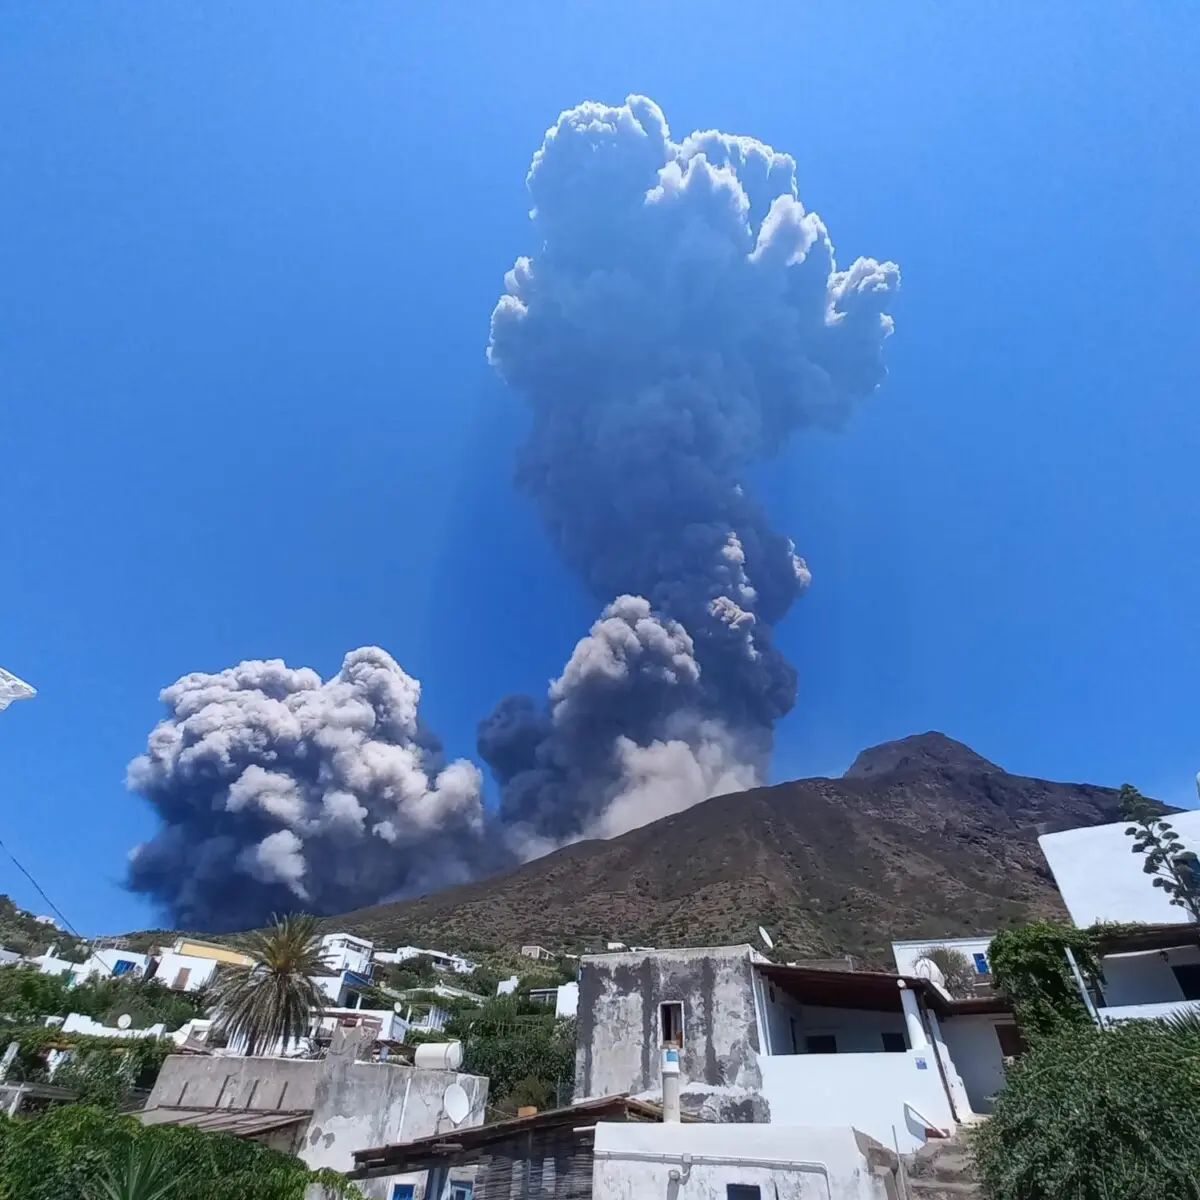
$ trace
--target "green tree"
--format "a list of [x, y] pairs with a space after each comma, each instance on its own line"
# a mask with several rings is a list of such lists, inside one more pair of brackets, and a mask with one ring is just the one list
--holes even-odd
[[1143, 871], [1153, 877], [1152, 886], [1164, 890], [1173, 906], [1185, 908], [1193, 920], [1200, 921], [1200, 865], [1195, 854], [1185, 849], [1177, 833], [1150, 801], [1131, 785], [1126, 784], [1121, 787], [1119, 795], [1123, 819], [1131, 823], [1125, 833], [1134, 839], [1132, 852], [1144, 856]]
[[311, 977], [325, 973], [316, 919], [308, 915], [275, 916], [269, 928], [251, 933], [242, 940], [240, 948], [254, 960], [250, 966], [228, 966], [212, 987], [216, 1026], [234, 1045], [243, 1044], [247, 1054], [268, 1053], [272, 1048], [307, 1034], [313, 1017], [323, 1012], [323, 995]]

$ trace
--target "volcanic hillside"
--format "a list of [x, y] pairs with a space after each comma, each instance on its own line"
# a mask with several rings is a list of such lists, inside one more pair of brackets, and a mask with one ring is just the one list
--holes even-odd
[[564, 950], [607, 939], [648, 945], [723, 944], [753, 940], [760, 924], [770, 929], [782, 951], [811, 958], [853, 953], [883, 964], [891, 939], [985, 933], [1026, 918], [1066, 916], [1035, 839], [1042, 832], [1119, 819], [1115, 789], [1014, 776], [943, 734], [932, 732], [865, 749], [841, 779], [810, 778], [716, 798], [609, 841], [581, 842], [503, 874], [419, 898], [367, 908], [326, 922], [373, 939], [380, 947], [408, 943], [468, 951], [535, 942]]

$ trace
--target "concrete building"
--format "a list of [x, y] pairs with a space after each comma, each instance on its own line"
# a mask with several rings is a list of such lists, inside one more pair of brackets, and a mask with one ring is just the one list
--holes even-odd
[[403, 1185], [403, 1200], [489, 1200], [519, 1196], [526, 1200], [634, 1200], [665, 1196], [670, 1200], [854, 1200], [897, 1200], [899, 1164], [897, 1154], [844, 1127], [803, 1129], [775, 1125], [739, 1126], [665, 1121], [660, 1107], [622, 1095], [490, 1124], [450, 1136], [435, 1136], [399, 1145], [359, 1151], [351, 1177], [368, 1197], [390, 1200], [398, 1195], [384, 1181], [422, 1171], [418, 1183]]
[[579, 983], [575, 1100], [625, 1093], [648, 1101], [661, 1097], [659, 1072], [662, 1050], [673, 1046], [680, 1056], [683, 1111], [712, 1121], [850, 1126], [881, 1142], [908, 1151], [922, 1144], [931, 1131], [946, 1132], [990, 1110], [990, 1099], [1002, 1084], [1005, 1052], [1001, 1024], [1015, 1032], [1009, 1007], [998, 995], [951, 1000], [928, 979], [869, 972], [831, 971], [769, 963], [748, 945], [584, 956]]
[[477, 963], [462, 956], [414, 946], [402, 946], [393, 951], [375, 951], [374, 962], [388, 964], [396, 964], [420, 957], [429, 958], [436, 968], [459, 974], [469, 974], [477, 969]]
[[373, 943], [346, 933], [325, 934], [321, 939], [321, 957], [328, 967], [330, 975], [350, 972], [366, 979], [370, 978], [372, 971]]
[[521, 955], [535, 960], [546, 959], [550, 959], [555, 957], [551, 951], [542, 946], [536, 944], [522, 945], [519, 951]]
[[920, 974], [919, 967], [925, 955], [932, 951], [943, 948], [960, 952], [973, 968], [979, 984], [990, 989], [992, 981], [988, 953], [993, 934], [979, 937], [950, 939], [921, 939], [892, 942], [892, 951], [897, 971], [903, 975]]
[[[311, 1167], [347, 1172], [353, 1167], [355, 1150], [469, 1129], [483, 1123], [489, 1080], [457, 1071], [397, 1063], [356, 1061], [363, 1034], [357, 1030], [339, 1030], [327, 1056], [319, 1060], [253, 1057], [171, 1056], [166, 1060], [140, 1118], [143, 1124], [177, 1123], [213, 1128], [213, 1120], [258, 1118], [273, 1147], [295, 1153]], [[456, 1056], [442, 1047], [432, 1053], [448, 1063], [461, 1062], [461, 1047]]]
[[760, 1200], [893, 1200], [899, 1195], [897, 1154], [850, 1127], [792, 1127], [779, 1124], [748, 1126], [675, 1123], [603, 1123], [595, 1127], [592, 1200], [631, 1200], [676, 1195], [692, 1200], [726, 1200], [730, 1197]]
[[[1074, 925], [1083, 928], [1099, 923], [1136, 924], [1142, 928], [1126, 933], [1106, 935], [1101, 940], [1101, 976], [1094, 1002], [1095, 1016], [1104, 1023], [1200, 1011], [1200, 928], [1186, 908], [1171, 905], [1168, 897], [1143, 870], [1143, 857], [1132, 851], [1133, 839], [1126, 834], [1129, 823], [1119, 822], [1043, 835], [1038, 840]], [[1200, 855], [1200, 814], [1199, 810], [1171, 815], [1168, 819], [1186, 850]]]

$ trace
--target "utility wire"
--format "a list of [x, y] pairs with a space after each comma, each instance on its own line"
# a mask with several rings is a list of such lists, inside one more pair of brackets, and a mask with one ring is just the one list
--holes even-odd
[[0, 847], [18, 869], [29, 881], [66, 928], [70, 932], [82, 941], [87, 941], [71, 923], [54, 903], [34, 877], [21, 863], [1, 840]]

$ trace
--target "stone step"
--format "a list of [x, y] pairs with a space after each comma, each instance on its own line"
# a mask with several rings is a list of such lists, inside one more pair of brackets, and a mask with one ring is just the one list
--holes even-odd
[[984, 1192], [981, 1184], [967, 1181], [947, 1181], [917, 1178], [910, 1178], [907, 1183], [912, 1200], [983, 1200]]

